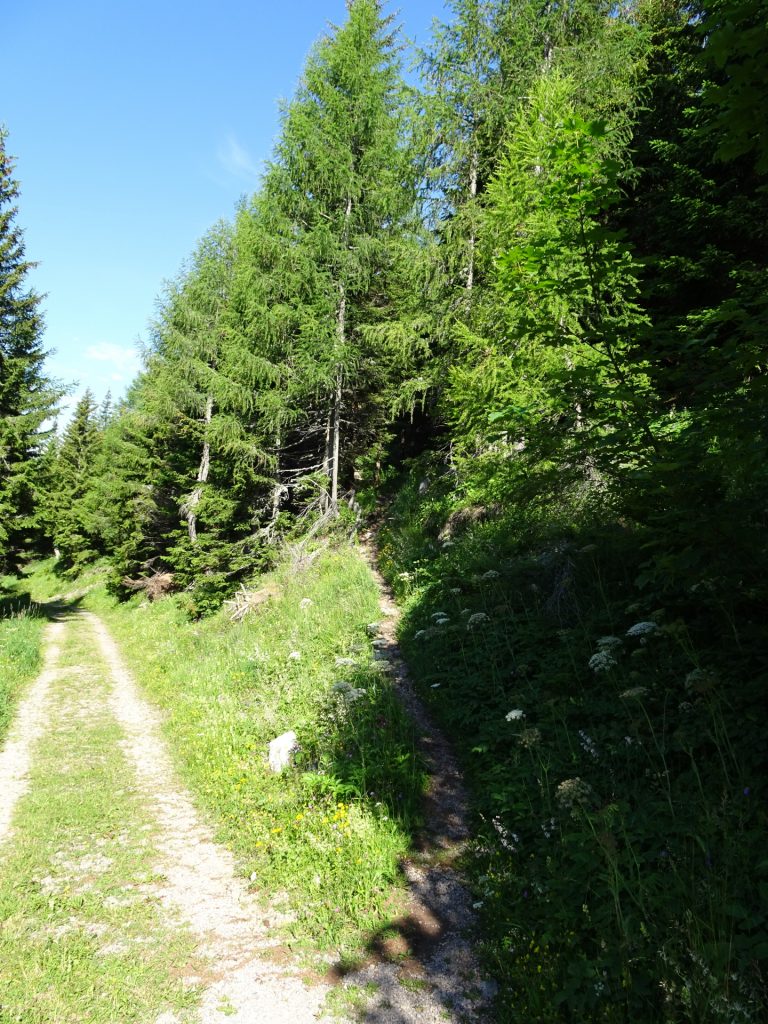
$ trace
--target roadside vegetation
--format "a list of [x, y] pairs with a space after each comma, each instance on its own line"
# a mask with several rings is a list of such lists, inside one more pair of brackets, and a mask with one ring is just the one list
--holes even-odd
[[[392, 690], [385, 664], [374, 660], [373, 640], [379, 615], [379, 596], [369, 568], [354, 550], [327, 548], [284, 562], [275, 573], [258, 581], [265, 600], [239, 622], [231, 622], [231, 605], [203, 621], [190, 623], [184, 602], [171, 597], [151, 603], [140, 595], [121, 605], [100, 586], [88, 592], [84, 602], [107, 621], [144, 691], [164, 712], [167, 736], [181, 775], [218, 827], [219, 837], [236, 852], [242, 871], [267, 898], [276, 897], [295, 918], [292, 937], [310, 949], [362, 953], [366, 937], [398, 914], [399, 860], [406, 855], [419, 817], [424, 778], [414, 746], [413, 731]], [[300, 745], [291, 766], [277, 775], [266, 764], [269, 741], [292, 729]], [[29, 579], [37, 598], [54, 591], [57, 579], [48, 563]]]
[[[498, 1011], [503, 1021], [558, 1021], [567, 1007], [572, 1020], [616, 1022], [635, 1020], [758, 1021], [764, 1015], [766, 992], [761, 966], [768, 952], [764, 717], [760, 708], [766, 685], [764, 622], [750, 590], [764, 586], [745, 572], [737, 589], [713, 570], [675, 588], [648, 578], [647, 534], [627, 523], [598, 520], [566, 496], [537, 510], [507, 507], [479, 523], [480, 506], [457, 505], [450, 467], [420, 464], [399, 490], [381, 544], [381, 562], [405, 606], [402, 643], [422, 696], [457, 744], [473, 790], [478, 832], [469, 866], [484, 927], [486, 955], [502, 985]], [[419, 489], [428, 472], [433, 483]]]
[[[39, 298], [23, 284], [29, 266], [15, 219], [19, 188], [0, 128], [0, 572], [18, 573], [33, 554], [59, 554], [47, 592], [88, 589], [79, 573], [101, 561], [107, 581], [79, 597], [106, 615], [148, 693], [163, 707], [178, 766], [260, 887], [287, 896], [298, 937], [343, 947], [387, 915], [388, 893], [413, 831], [422, 779], [409, 731], [366, 630], [378, 614], [372, 577], [351, 551], [330, 546], [371, 522], [378, 531], [381, 562], [406, 609], [401, 636], [422, 692], [460, 748], [474, 791], [478, 839], [471, 860], [502, 1023], [762, 1024], [768, 1004], [768, 863], [764, 852], [767, 749], [762, 717], [768, 681], [768, 362], [766, 19], [761, 0], [571, 0], [448, 0], [448, 19], [418, 58], [419, 84], [406, 85], [397, 26], [379, 0], [350, 0], [343, 24], [329, 27], [309, 55], [257, 192], [207, 233], [161, 297], [141, 372], [117, 408], [85, 392], [60, 437], [47, 434], [59, 391], [44, 374]], [[278, 778], [264, 764], [268, 741], [292, 729], [301, 744], [294, 766]], [[34, 662], [35, 620], [2, 624], [24, 655], [12, 695]]]
[[0, 742], [4, 737], [11, 721], [15, 707], [25, 684], [35, 676], [41, 664], [42, 637], [45, 621], [39, 614], [39, 610], [26, 593], [17, 589], [17, 579], [3, 578], [0, 582]]

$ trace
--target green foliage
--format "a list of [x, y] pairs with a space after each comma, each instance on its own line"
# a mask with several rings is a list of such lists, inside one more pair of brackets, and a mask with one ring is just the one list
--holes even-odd
[[[408, 610], [403, 637], [424, 694], [461, 748], [475, 791], [478, 827], [476, 884], [485, 915], [488, 957], [502, 980], [501, 1020], [757, 1023], [766, 1003], [762, 782], [766, 755], [757, 709], [764, 694], [768, 463], [765, 339], [768, 328], [764, 111], [765, 19], [754, 0], [640, 0], [621, 9], [593, 0], [556, 4], [457, 0], [421, 62], [424, 90], [416, 96], [400, 80], [397, 34], [375, 0], [351, 0], [346, 21], [312, 50], [259, 193], [206, 236], [161, 303], [146, 370], [116, 413], [100, 422], [87, 402], [59, 446], [40, 447], [41, 404], [24, 413], [40, 372], [36, 300], [17, 288], [26, 266], [8, 217], [1, 221], [17, 334], [23, 342], [0, 395], [23, 396], [0, 420], [0, 561], [10, 564], [36, 531], [35, 486], [60, 470], [67, 501], [57, 524], [51, 501], [45, 513], [69, 563], [109, 552], [112, 591], [122, 595], [156, 572], [172, 572], [178, 596], [141, 613], [176, 639], [146, 655], [146, 678], [171, 710], [185, 767], [259, 877], [311, 900], [302, 929], [342, 935], [340, 914], [375, 915], [416, 805], [399, 808], [392, 793], [416, 794], [418, 773], [391, 692], [362, 658], [333, 691], [336, 655], [347, 657], [365, 618], [339, 566], [306, 579], [277, 575], [286, 594], [241, 631], [250, 654], [230, 643], [220, 614], [189, 627], [179, 616], [207, 616], [249, 573], [270, 568], [281, 542], [330, 527], [353, 533], [361, 508], [384, 523], [380, 559]], [[298, 722], [302, 752], [290, 778], [257, 780], [253, 751]], [[342, 618], [318, 610], [332, 588]], [[134, 607], [113, 614], [129, 633]], [[296, 607], [305, 584], [316, 604]]]
[[40, 341], [43, 327], [39, 296], [25, 286], [25, 278], [32, 265], [26, 260], [22, 232], [14, 223], [17, 212], [18, 184], [13, 177], [13, 162], [6, 150], [6, 131], [0, 125], [0, 572], [17, 569], [22, 553], [41, 541], [42, 524], [39, 508], [41, 464], [45, 442], [49, 435], [44, 423], [53, 415], [60, 394], [45, 376], [43, 370], [44, 352]]
[[[166, 712], [168, 734], [181, 770], [236, 852], [244, 869], [265, 892], [285, 892], [297, 917], [294, 934], [329, 949], [361, 942], [392, 914], [392, 885], [398, 883], [398, 859], [405, 853], [419, 815], [423, 778], [411, 727], [386, 675], [375, 661], [366, 627], [378, 614], [378, 593], [367, 566], [354, 551], [323, 551], [308, 569], [295, 570], [288, 561], [258, 583], [273, 597], [234, 625], [227, 609], [192, 626], [182, 603], [173, 598], [149, 605], [132, 602], [116, 606], [97, 591], [88, 596], [119, 637], [141, 683]], [[265, 761], [270, 740], [291, 728], [297, 733], [300, 749], [293, 766], [277, 776], [270, 772]]]
[[[0, 579], [0, 742], [4, 737], [22, 689], [38, 670], [41, 660], [40, 656], [44, 620], [39, 616], [37, 607], [22, 593], [17, 592], [12, 581]], [[10, 585], [8, 590], [3, 585], [7, 581]]]
[[53, 449], [46, 499], [46, 511], [54, 546], [60, 551], [59, 569], [76, 572], [84, 565], [103, 553], [101, 530], [103, 512], [98, 503], [95, 486], [101, 453], [102, 437], [100, 427], [100, 414], [91, 392], [87, 390], [77, 404], [60, 442]]
[[486, 950], [502, 987], [498, 1010], [501, 1021], [759, 1020], [766, 996], [760, 965], [764, 960], [766, 925], [760, 894], [764, 888], [762, 779], [765, 760], [760, 708], [765, 685], [763, 640], [758, 639], [756, 608], [766, 595], [754, 595], [751, 613], [735, 606], [723, 579], [705, 579], [695, 588], [660, 593], [643, 578], [644, 529], [589, 524], [564, 494], [536, 527], [527, 514], [509, 514], [462, 529], [458, 513], [447, 514], [445, 476], [418, 495], [418, 473], [401, 493], [382, 543], [382, 560], [407, 606], [402, 641], [424, 698], [455, 739], [473, 787], [479, 825], [472, 871], [486, 931]]

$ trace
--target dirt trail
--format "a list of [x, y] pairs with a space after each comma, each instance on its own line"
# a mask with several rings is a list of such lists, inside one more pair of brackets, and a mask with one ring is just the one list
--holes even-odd
[[476, 920], [471, 897], [457, 865], [470, 837], [468, 800], [459, 766], [448, 742], [416, 694], [396, 638], [399, 612], [389, 587], [377, 568], [375, 547], [366, 543], [361, 550], [380, 588], [382, 621], [377, 625], [376, 655], [388, 662], [398, 695], [416, 727], [419, 747], [431, 779], [425, 798], [425, 827], [411, 856], [401, 866], [410, 891], [407, 913], [393, 924], [396, 936], [373, 941], [374, 961], [345, 979], [345, 984], [375, 984], [378, 989], [362, 1017], [367, 1024], [432, 1024], [439, 1022], [475, 1022], [488, 1020], [496, 985], [483, 977], [475, 950]]
[[[76, 666], [58, 667], [65, 630], [73, 630], [104, 668], [109, 684], [97, 712], [107, 712], [122, 729], [121, 748], [143, 794], [143, 803], [157, 824], [155, 855], [156, 880], [148, 887], [165, 920], [185, 922], [197, 937], [198, 951], [208, 965], [204, 979], [188, 978], [190, 984], [202, 983], [204, 996], [197, 1016], [198, 1024], [308, 1024], [320, 1018], [329, 984], [307, 985], [296, 966], [269, 957], [279, 942], [273, 931], [285, 919], [259, 902], [237, 875], [233, 855], [214, 841], [212, 830], [199, 814], [190, 793], [178, 781], [162, 734], [160, 714], [142, 697], [116, 645], [100, 618], [81, 610], [48, 627], [44, 669], [21, 704], [5, 746], [0, 752], [0, 841], [10, 837], [14, 807], [27, 788], [36, 741], [52, 726], [49, 690], [58, 673], [84, 671]], [[374, 1024], [431, 1024], [485, 1020], [493, 986], [482, 979], [473, 947], [474, 920], [471, 899], [453, 863], [468, 841], [466, 798], [457, 765], [445, 740], [435, 728], [414, 693], [395, 638], [397, 610], [373, 564], [382, 595], [382, 622], [377, 643], [380, 657], [386, 657], [403, 700], [421, 734], [420, 744], [432, 778], [428, 799], [426, 830], [402, 868], [411, 893], [406, 914], [370, 943], [371, 957], [365, 966], [351, 973], [338, 969], [337, 981], [373, 992], [355, 1012], [355, 1019]], [[152, 1024], [178, 1024], [172, 1013], [165, 1013]]]
[[94, 633], [113, 680], [110, 708], [125, 733], [123, 748], [132, 764], [161, 830], [159, 842], [164, 880], [157, 888], [157, 897], [180, 915], [200, 937], [202, 954], [210, 960], [213, 983], [206, 988], [201, 1011], [201, 1024], [225, 1021], [252, 1024], [262, 1021], [274, 1024], [303, 1024], [317, 1019], [327, 991], [324, 986], [307, 987], [296, 973], [265, 959], [265, 953], [278, 942], [268, 932], [278, 915], [271, 911], [265, 925], [265, 912], [236, 875], [233, 855], [214, 842], [211, 830], [200, 818], [190, 794], [177, 781], [160, 729], [159, 715], [140, 695], [116, 645], [101, 620], [89, 613], [82, 613]]
[[28, 776], [33, 746], [44, 730], [47, 718], [47, 698], [51, 683], [56, 676], [61, 650], [59, 642], [65, 628], [64, 623], [56, 622], [48, 626], [45, 633], [46, 651], [43, 669], [20, 705], [6, 742], [0, 751], [0, 844], [9, 835], [14, 808], [28, 788]]
[[[108, 677], [107, 698], [90, 697], [90, 715], [107, 711], [123, 730], [121, 745], [158, 827], [155, 840], [155, 881], [144, 886], [144, 896], [160, 905], [160, 916], [169, 924], [179, 921], [188, 924], [198, 939], [198, 953], [206, 963], [205, 978], [188, 977], [189, 984], [203, 984], [202, 1002], [196, 1017], [200, 1024], [259, 1024], [310, 1024], [318, 1019], [329, 985], [306, 985], [297, 968], [269, 960], [269, 951], [279, 940], [270, 933], [280, 916], [262, 906], [236, 875], [232, 854], [213, 841], [212, 831], [197, 812], [191, 794], [178, 782], [161, 732], [159, 714], [139, 694], [136, 686], [103, 622], [92, 613], [78, 612], [48, 628], [45, 667], [20, 706], [7, 741], [0, 754], [0, 839], [12, 839], [10, 825], [16, 804], [28, 787], [28, 776], [37, 740], [56, 727], [59, 718], [79, 711], [77, 707], [56, 706], [54, 719], [48, 692], [60, 673], [86, 673], [86, 666], [58, 666], [65, 631], [75, 631], [93, 652], [95, 662], [103, 659]], [[168, 1011], [152, 1024], [176, 1024], [178, 1019]], [[179, 963], [182, 974], [189, 968]], [[96, 658], [96, 644], [102, 657]]]

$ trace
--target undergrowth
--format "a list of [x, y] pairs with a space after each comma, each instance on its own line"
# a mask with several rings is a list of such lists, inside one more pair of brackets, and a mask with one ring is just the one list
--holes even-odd
[[565, 504], [537, 510], [462, 507], [453, 494], [454, 481], [417, 467], [396, 496], [380, 538], [381, 563], [405, 607], [401, 640], [419, 689], [460, 750], [474, 794], [477, 834], [471, 871], [484, 924], [486, 960], [502, 985], [497, 1008], [502, 1022], [678, 1022], [732, 1024], [765, 1020], [768, 946], [768, 862], [764, 847], [766, 741], [762, 709], [768, 656], [758, 599], [745, 589], [730, 591], [719, 578], [702, 577], [684, 588], [659, 588], [647, 579], [641, 531]]
[[[345, 549], [322, 553], [309, 568], [295, 569], [288, 564], [254, 584], [275, 595], [238, 623], [232, 623], [227, 606], [210, 618], [191, 623], [182, 599], [171, 597], [152, 603], [137, 598], [119, 605], [99, 587], [84, 600], [108, 622], [145, 693], [165, 711], [167, 736], [182, 776], [218, 824], [220, 838], [232, 847], [255, 890], [280, 899], [294, 915], [293, 937], [314, 947], [354, 952], [395, 913], [400, 860], [407, 852], [419, 812], [423, 780], [410, 724], [393, 693], [387, 673], [373, 658], [371, 643], [379, 610], [378, 593], [368, 567], [355, 552]], [[269, 741], [290, 729], [297, 733], [299, 747], [292, 766], [278, 775], [266, 763]], [[36, 595], [54, 586], [50, 578], [38, 577]]]
[[30, 600], [27, 594], [16, 589], [16, 580], [0, 579], [0, 742], [6, 734], [15, 707], [25, 684], [35, 676], [40, 667], [42, 636], [45, 620], [40, 616], [38, 607]]

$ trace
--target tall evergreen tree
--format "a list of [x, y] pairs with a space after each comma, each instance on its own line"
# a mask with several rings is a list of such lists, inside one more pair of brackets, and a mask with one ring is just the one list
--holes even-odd
[[49, 487], [48, 516], [54, 544], [59, 553], [59, 566], [67, 569], [79, 567], [104, 551], [100, 528], [101, 511], [94, 495], [95, 478], [102, 440], [99, 409], [90, 390], [86, 391], [77, 404], [59, 445]]
[[574, 102], [585, 116], [602, 117], [615, 130], [626, 123], [626, 110], [633, 102], [637, 66], [642, 62], [643, 45], [640, 32], [603, 0], [573, 0], [564, 4], [541, 4], [528, 0], [452, 0], [453, 22], [439, 28], [432, 46], [422, 59], [425, 92], [423, 138], [427, 148], [425, 208], [434, 237], [431, 311], [433, 348], [432, 379], [436, 391], [442, 394], [452, 366], [466, 363], [470, 371], [478, 353], [495, 344], [504, 315], [492, 285], [494, 247], [483, 244], [483, 213], [490, 184], [537, 82], [555, 70], [569, 75], [574, 85]]
[[290, 301], [295, 313], [291, 358], [305, 385], [305, 408], [311, 411], [321, 444], [316, 461], [326, 482], [327, 502], [334, 508], [355, 457], [370, 441], [374, 423], [380, 424], [393, 394], [398, 366], [412, 357], [408, 345], [393, 327], [396, 320], [392, 286], [407, 260], [415, 195], [412, 166], [403, 136], [404, 98], [391, 19], [382, 15], [379, 0], [351, 0], [346, 23], [320, 42], [309, 59], [296, 96], [285, 112], [281, 137], [265, 183], [265, 201], [276, 205], [283, 215], [289, 261], [301, 280]]
[[26, 260], [22, 233], [15, 221], [19, 188], [13, 176], [13, 162], [6, 149], [7, 132], [0, 126], [0, 571], [15, 569], [23, 549], [40, 538], [41, 523], [38, 506], [39, 490], [38, 470], [44, 445], [49, 434], [44, 425], [52, 415], [59, 394], [45, 375], [43, 368], [45, 353], [42, 346], [43, 323], [39, 297], [25, 282], [32, 264]]

